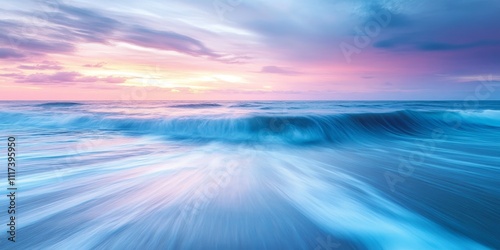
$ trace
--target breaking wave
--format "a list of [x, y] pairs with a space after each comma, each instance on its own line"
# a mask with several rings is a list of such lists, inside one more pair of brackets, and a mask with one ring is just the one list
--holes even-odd
[[222, 105], [215, 103], [198, 103], [194, 104], [181, 104], [169, 106], [169, 107], [176, 108], [208, 108], [217, 107], [221, 107]]
[[36, 106], [43, 107], [69, 107], [83, 105], [82, 103], [72, 102], [50, 102], [46, 103], [39, 104]]
[[98, 130], [122, 132], [142, 135], [147, 134], [163, 136], [173, 139], [208, 140], [260, 142], [277, 142], [302, 144], [317, 143], [331, 143], [392, 137], [411, 136], [422, 136], [430, 133], [437, 128], [452, 127], [463, 129], [480, 129], [485, 127], [500, 126], [500, 118], [492, 112], [476, 113], [472, 114], [452, 111], [442, 112], [399, 111], [386, 113], [359, 113], [327, 115], [280, 116], [258, 115], [235, 117], [222, 117], [214, 118], [206, 116], [172, 117], [147, 119], [131, 118], [109, 117], [97, 114], [81, 115], [65, 115], [54, 118], [40, 117], [9, 113], [0, 113], [3, 120], [25, 126], [42, 126], [48, 128], [69, 128], [77, 130]]

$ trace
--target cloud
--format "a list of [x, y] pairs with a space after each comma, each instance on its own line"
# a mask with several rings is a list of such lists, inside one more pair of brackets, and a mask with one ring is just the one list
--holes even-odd
[[9, 73], [7, 74], [0, 74], [0, 77], [4, 77], [15, 78], [19, 78], [24, 76], [22, 74], [14, 73]]
[[64, 68], [61, 66], [56, 62], [47, 61], [43, 61], [42, 63], [34, 65], [21, 65], [17, 67], [18, 69], [31, 70], [60, 70]]
[[128, 43], [147, 48], [157, 49], [167, 51], [172, 51], [196, 57], [204, 57], [216, 61], [232, 64], [242, 63], [251, 57], [245, 56], [240, 56], [221, 52], [217, 52], [207, 47], [200, 41], [194, 38], [176, 32], [152, 29], [142, 26], [134, 26], [132, 27], [128, 27], [115, 36], [114, 40]]
[[31, 26], [23, 26], [23, 22], [5, 21], [0, 21], [0, 46], [7, 46], [17, 50], [21, 50], [25, 54], [30, 54], [35, 55], [51, 53], [59, 54], [68, 53], [75, 51], [75, 46], [72, 40], [67, 37], [68, 36], [59, 39], [55, 39], [56, 37], [51, 36], [51, 31], [55, 28]]
[[1, 77], [6, 77], [14, 79], [18, 83], [44, 84], [62, 84], [85, 83], [95, 83], [99, 82], [108, 83], [114, 83], [114, 84], [126, 82], [129, 78], [125, 77], [105, 76], [106, 77], [91, 76], [87, 76], [77, 72], [58, 72], [53, 74], [38, 73], [25, 75], [20, 73], [0, 74]]
[[123, 77], [119, 77], [107, 76], [109, 77], [101, 78], [101, 80], [106, 82], [109, 83], [123, 83], [129, 78]]
[[[290, 7], [287, 11], [295, 15], [286, 15], [283, 11], [269, 3], [258, 1], [245, 2], [244, 10], [237, 9], [229, 16], [235, 25], [256, 35], [263, 51], [267, 52], [274, 58], [285, 61], [298, 61], [306, 63], [346, 63], [338, 44], [344, 42], [355, 44], [354, 39], [377, 19], [375, 13], [390, 12], [390, 22], [380, 27], [380, 32], [369, 38], [370, 42], [366, 45], [361, 46], [362, 55], [357, 57], [355, 64], [369, 64], [372, 59], [369, 55], [378, 54], [380, 48], [385, 50], [384, 56], [388, 56], [397, 63], [401, 60], [409, 63], [407, 59], [400, 56], [400, 51], [410, 51], [435, 53], [438, 59], [446, 60], [450, 58], [437, 53], [442, 50], [463, 51], [471, 48], [478, 49], [490, 49], [500, 41], [500, 33], [496, 32], [500, 17], [498, 13], [500, 2], [491, 0], [469, 1], [457, 1], [445, 0], [437, 1], [427, 0], [406, 2], [399, 0], [344, 0], [332, 1], [298, 2], [283, 0]], [[489, 61], [483, 60], [480, 65], [492, 65]], [[425, 56], [415, 55], [416, 61]], [[463, 54], [464, 59], [470, 55]]]
[[297, 75], [302, 73], [293, 70], [289, 68], [285, 68], [276, 66], [265, 66], [261, 69], [260, 73], [276, 74], [289, 75]]
[[118, 38], [118, 40], [144, 47], [170, 51], [174, 51], [195, 56], [203, 56], [218, 57], [215, 53], [209, 49], [201, 42], [188, 36], [169, 31], [165, 31], [155, 30], [140, 26], [136, 26], [130, 28]]
[[96, 77], [92, 77], [82, 76], [82, 74], [75, 72], [58, 72], [53, 74], [48, 74], [38, 73], [25, 76], [17, 81], [21, 83], [65, 83], [86, 82], [96, 82], [98, 78]]
[[100, 63], [92, 64], [87, 64], [83, 65], [83, 67], [94, 68], [101, 68], [107, 63], [101, 62]]
[[[76, 51], [77, 44], [83, 42], [89, 42], [108, 43], [107, 39], [118, 26], [118, 21], [108, 18], [95, 12], [62, 4], [59, 4], [57, 10], [52, 12], [44, 12], [38, 11], [18, 13], [19, 19], [13, 20], [6, 20], [0, 21], [0, 44], [14, 47], [36, 55], [45, 54], [66, 54]], [[25, 21], [32, 20], [33, 16], [44, 17], [43, 24], [44, 25]]]
[[79, 43], [97, 43], [109, 45], [116, 42], [123, 42], [143, 47], [167, 51], [174, 51], [179, 53], [197, 57], [204, 57], [213, 60], [229, 63], [236, 63], [246, 58], [232, 55], [227, 53], [217, 52], [207, 47], [203, 42], [190, 36], [169, 30], [163, 30], [150, 28], [143, 25], [131, 25], [129, 21], [122, 21], [118, 18], [94, 10], [61, 4], [56, 12], [51, 14], [47, 19], [48, 25], [33, 27], [33, 34], [23, 34], [23, 24], [15, 21], [0, 21], [0, 45], [12, 45], [19, 49], [38, 54], [60, 54], [71, 53], [75, 51]]
[[124, 24], [108, 15], [101, 14], [100, 12], [92, 10], [63, 4], [64, 5], [60, 5], [59, 12], [54, 15], [49, 21], [66, 28], [67, 33], [66, 34], [80, 41], [98, 43], [108, 43], [108, 41], [113, 35], [116, 32], [122, 28]]
[[374, 43], [373, 46], [377, 48], [388, 49], [415, 50], [413, 51], [440, 51], [463, 50], [475, 48], [485, 48], [491, 46], [496, 46], [500, 44], [500, 39], [499, 41], [489, 40], [485, 40], [473, 42], [465, 43], [452, 43], [444, 42], [424, 41], [418, 40], [419, 38], [414, 36], [405, 35], [396, 37], [379, 41]]
[[0, 48], [0, 58], [5, 58], [3, 59], [12, 58], [21, 58], [25, 57], [25, 55], [15, 50], [6, 48]]
[[[273, 87], [314, 88], [304, 83], [324, 83], [317, 89], [340, 88], [351, 85], [359, 89], [369, 89], [368, 84], [380, 84], [392, 81], [397, 87], [400, 81], [407, 86], [421, 86], [422, 82], [433, 83], [427, 89], [440, 90], [441, 82], [433, 80], [436, 73], [455, 75], [493, 74], [497, 75], [500, 55], [500, 35], [496, 27], [500, 20], [498, 13], [499, 1], [493, 0], [462, 1], [450, 0], [426, 0], [414, 1], [392, 0], [317, 0], [313, 2], [288, 0], [268, 1], [259, 0], [247, 1], [226, 11], [224, 15], [229, 22], [222, 21], [209, 1], [172, 1], [172, 6], [164, 6], [152, 0], [146, 0], [126, 7], [104, 1], [90, 2], [84, 5], [60, 4], [58, 8], [46, 13], [37, 5], [29, 3], [23, 4], [25, 12], [17, 11], [10, 5], [4, 6], [6, 17], [0, 21], [0, 49], [0, 57], [6, 61], [19, 58], [24, 62], [15, 64], [12, 72], [4, 70], [5, 76], [18, 81], [59, 84], [77, 82], [99, 82], [112, 84], [81, 84], [90, 88], [97, 85], [114, 87], [113, 83], [127, 82], [127, 78], [119, 76], [89, 76], [64, 72], [56, 76], [51, 70], [73, 71], [78, 69], [59, 69], [39, 63], [44, 56], [54, 54], [67, 54], [72, 56], [53, 56], [59, 60], [63, 60], [69, 67], [75, 63], [87, 68], [102, 68], [106, 66], [99, 61], [117, 61], [126, 58], [131, 59], [112, 72], [131, 71], [141, 71], [144, 65], [162, 64], [162, 68], [168, 69], [180, 75], [196, 74], [200, 71], [215, 71], [248, 74], [250, 69], [254, 68], [251, 83], [233, 88], [259, 89], [261, 83], [275, 76], [305, 74], [302, 70], [311, 66], [317, 72], [302, 84], [293, 85], [277, 79]], [[391, 12], [391, 21], [365, 43], [357, 39], [376, 18], [373, 14], [382, 11]], [[347, 42], [360, 49], [352, 64], [348, 65], [338, 46], [343, 42]], [[205, 60], [209, 60], [227, 63], [243, 63], [252, 58], [260, 64], [243, 67], [228, 65], [224, 69]], [[48, 16], [43, 25], [34, 25], [26, 20], [41, 13]], [[109, 49], [104, 55], [92, 50], [75, 53], [80, 48], [101, 50]], [[19, 75], [6, 75], [20, 70], [35, 70]], [[172, 54], [186, 55], [181, 57], [174, 55], [175, 61], [168, 60]], [[167, 79], [171, 73], [160, 72]], [[160, 51], [177, 52], [171, 53], [157, 53]], [[125, 43], [134, 46], [121, 46]]]
[[500, 41], [479, 41], [477, 42], [461, 44], [442, 43], [440, 42], [427, 42], [418, 44], [415, 48], [426, 51], [430, 51], [451, 50], [455, 50], [468, 49], [480, 47], [495, 46], [500, 44]]

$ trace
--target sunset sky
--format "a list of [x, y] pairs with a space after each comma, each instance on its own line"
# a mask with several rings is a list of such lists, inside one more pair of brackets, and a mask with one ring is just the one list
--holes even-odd
[[486, 83], [490, 84], [488, 99], [500, 99], [500, 0], [312, 0], [308, 1], [288, 0], [203, 0], [155, 1], [151, 0], [91, 1], [51, 0], [39, 1], [9, 1], [2, 1], [0, 9], [0, 100], [162, 100], [223, 99], [276, 100], [288, 99], [333, 100], [381, 100], [464, 99]]

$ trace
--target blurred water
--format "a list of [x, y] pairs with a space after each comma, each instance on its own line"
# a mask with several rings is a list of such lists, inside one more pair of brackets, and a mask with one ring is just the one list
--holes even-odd
[[[500, 102], [483, 102], [473, 107], [454, 102], [129, 102], [0, 102], [0, 130], [2, 134], [16, 136], [18, 151], [19, 225], [16, 247], [6, 243], [7, 233], [2, 233], [0, 249], [341, 249], [500, 249]], [[6, 190], [6, 173], [2, 170], [0, 188]], [[6, 222], [5, 211], [0, 216]]]

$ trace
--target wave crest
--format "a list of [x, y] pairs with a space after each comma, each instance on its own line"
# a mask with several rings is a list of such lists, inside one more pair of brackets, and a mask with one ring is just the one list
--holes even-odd
[[82, 103], [72, 102], [48, 102], [46, 103], [39, 104], [36, 106], [43, 107], [65, 107], [78, 106], [83, 105]]
[[222, 105], [215, 103], [197, 103], [193, 104], [179, 104], [170, 106], [168, 107], [175, 108], [206, 108], [217, 107], [221, 107]]
[[82, 130], [101, 130], [121, 132], [136, 135], [157, 135], [179, 140], [197, 140], [201, 141], [212, 140], [241, 142], [284, 143], [304, 144], [313, 143], [334, 143], [339, 142], [384, 139], [388, 137], [421, 136], [430, 135], [432, 131], [438, 128], [453, 128], [451, 120], [460, 120], [460, 125], [463, 129], [483, 126], [494, 126], [494, 123], [484, 124], [484, 120], [476, 119], [481, 113], [476, 114], [473, 119], [458, 112], [432, 112], [399, 111], [387, 113], [359, 113], [328, 115], [280, 116], [258, 115], [241, 117], [213, 118], [205, 116], [145, 119], [133, 118], [114, 118], [103, 115], [65, 115], [58, 118], [49, 120], [42, 117], [4, 113], [1, 117], [14, 123], [20, 123], [24, 126], [33, 126], [49, 128], [63, 128], [77, 131]]

